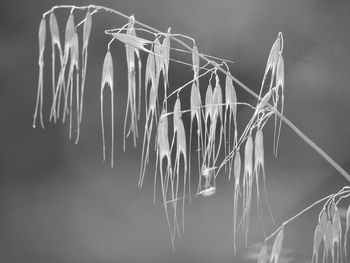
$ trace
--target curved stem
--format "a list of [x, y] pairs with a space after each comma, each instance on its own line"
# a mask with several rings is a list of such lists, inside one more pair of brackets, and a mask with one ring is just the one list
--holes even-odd
[[[318, 153], [332, 166], [347, 180], [350, 182], [350, 175], [327, 154], [318, 146], [312, 141], [302, 132], [287, 118], [278, 111], [276, 109], [276, 115], [288, 126], [302, 139], [312, 148]], [[237, 84], [256, 99], [261, 100], [262, 98], [257, 94], [233, 76], [227, 71], [219, 66], [216, 62], [212, 61], [203, 55], [199, 53], [199, 57], [208, 63], [209, 63], [215, 67], [224, 74], [233, 80]], [[71, 5], [63, 5], [61, 6], [55, 6], [50, 10], [42, 15], [45, 16], [54, 10], [58, 8], [69, 8], [81, 10], [89, 9], [93, 8], [97, 11], [102, 10], [111, 13], [116, 14], [127, 19], [131, 18], [130, 17], [122, 13], [107, 7], [92, 5], [79, 7]], [[181, 45], [189, 51], [192, 51], [193, 49], [185, 43], [174, 36], [170, 35], [171, 39]], [[161, 33], [162, 32], [152, 27], [138, 21], [134, 19], [134, 22], [141, 26], [157, 33]]]

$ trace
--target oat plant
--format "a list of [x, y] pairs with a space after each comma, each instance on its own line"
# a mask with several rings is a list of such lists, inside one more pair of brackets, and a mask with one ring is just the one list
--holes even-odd
[[[273, 154], [277, 155], [282, 123], [289, 127], [350, 182], [350, 175], [308, 138], [283, 115], [285, 84], [284, 80], [283, 35], [278, 33], [267, 59], [259, 94], [255, 93], [234, 77], [229, 70], [231, 61], [203, 54], [193, 37], [173, 33], [170, 28], [166, 32], [162, 32], [121, 13], [103, 6], [83, 6], [59, 5], [44, 13], [39, 26], [39, 79], [33, 127], [39, 122], [44, 129], [43, 112], [43, 92], [52, 93], [50, 116], [52, 122], [69, 122], [69, 138], [75, 137], [75, 143], [79, 142], [80, 126], [83, 120], [84, 98], [89, 45], [94, 14], [106, 12], [124, 18], [126, 23], [116, 28], [107, 28], [104, 33], [110, 37], [101, 71], [100, 104], [103, 160], [106, 159], [104, 104], [104, 89], [108, 87], [111, 104], [111, 130], [110, 161], [112, 168], [114, 161], [114, 96], [118, 89], [127, 88], [127, 102], [123, 130], [123, 147], [125, 152], [125, 142], [131, 134], [135, 148], [143, 130], [142, 153], [138, 186], [142, 188], [149, 162], [151, 154], [155, 154], [156, 160], [154, 175], [154, 202], [159, 185], [173, 248], [176, 240], [184, 230], [185, 219], [184, 206], [195, 197], [210, 197], [216, 193], [216, 180], [223, 169], [229, 179], [234, 180], [233, 203], [233, 250], [236, 254], [236, 233], [241, 229], [247, 245], [249, 233], [252, 197], [256, 195], [257, 211], [265, 241], [257, 262], [279, 262], [284, 236], [288, 234], [288, 224], [314, 206], [323, 204], [315, 230], [313, 250], [310, 254], [313, 262], [348, 262], [347, 248], [350, 225], [350, 206], [346, 215], [346, 227], [342, 226], [338, 207], [341, 200], [350, 197], [350, 187], [346, 186], [338, 192], [317, 201], [280, 225], [272, 234], [266, 234], [262, 214], [267, 211], [274, 222], [267, 190], [267, 176], [264, 160], [264, 127], [271, 118], [274, 126]], [[115, 86], [114, 76], [119, 60], [111, 51], [111, 45], [125, 45], [128, 87]], [[170, 62], [179, 63], [193, 73], [192, 79], [174, 90], [169, 80]], [[51, 73], [52, 87], [44, 87], [44, 54], [49, 46], [51, 40]], [[237, 107], [248, 107], [253, 112], [242, 132], [238, 133]], [[55, 12], [59, 9], [67, 10], [67, 17], [59, 18], [66, 20], [65, 35], [62, 41]], [[240, 102], [235, 89], [242, 89], [256, 98], [256, 105]], [[184, 107], [182, 91], [190, 88], [190, 107]], [[176, 59], [174, 54], [179, 52], [191, 57], [192, 63]], [[190, 127], [185, 127], [182, 116], [190, 115]], [[144, 129], [139, 129], [140, 117], [145, 119]], [[198, 183], [194, 188], [190, 183], [194, 181]], [[81, 21], [76, 21], [76, 17], [84, 17]]]

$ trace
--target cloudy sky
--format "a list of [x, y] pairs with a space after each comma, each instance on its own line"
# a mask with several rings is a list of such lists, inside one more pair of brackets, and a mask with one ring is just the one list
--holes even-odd
[[[211, 198], [195, 198], [185, 208], [185, 232], [175, 245], [177, 251], [173, 252], [163, 208], [159, 200], [153, 204], [153, 178], [155, 157], [152, 152], [143, 189], [137, 187], [141, 154], [141, 139], [135, 150], [131, 140], [127, 140], [127, 152], [122, 151], [122, 130], [127, 94], [126, 65], [122, 45], [116, 44], [112, 48], [115, 59], [115, 105], [116, 136], [115, 167], [111, 169], [108, 162], [102, 163], [102, 144], [99, 111], [99, 98], [102, 64], [109, 38], [102, 33], [104, 29], [121, 26], [127, 21], [113, 15], [100, 13], [93, 17], [81, 138], [78, 145], [68, 139], [68, 125], [49, 123], [49, 95], [45, 95], [44, 108], [46, 129], [32, 128], [38, 77], [38, 28], [42, 14], [54, 5], [63, 4], [87, 5], [90, 1], [13, 1], [5, 0], [0, 5], [0, 74], [1, 78], [0, 115], [1, 126], [0, 149], [0, 262], [93, 262], [100, 263], [123, 262], [254, 262], [263, 239], [262, 230], [256, 219], [256, 213], [252, 212], [252, 225], [246, 249], [240, 232], [237, 255], [233, 256], [232, 212], [233, 202], [233, 185], [223, 173], [218, 179], [217, 193]], [[159, 0], [97, 1], [93, 4], [110, 7], [129, 15], [134, 14], [136, 19], [162, 31], [171, 26], [173, 33], [181, 33], [195, 38], [200, 52], [235, 61], [231, 68], [232, 74], [258, 93], [268, 53], [279, 31], [284, 37], [285, 85], [285, 115], [342, 166], [350, 172], [350, 127], [349, 122], [350, 100], [350, 19], [348, 15], [350, 4], [347, 0], [334, 1], [326, 0], [219, 0], [215, 1], [197, 0], [164, 1]], [[281, 223], [311, 203], [340, 189], [347, 181], [285, 125], [282, 129], [278, 159], [272, 157], [272, 123], [265, 129], [265, 147], [268, 195], [277, 225], [273, 226], [266, 216], [266, 230], [270, 233]], [[283, 262], [303, 262], [311, 258], [313, 233], [320, 206], [286, 227], [283, 257]], [[191, 72], [176, 64], [171, 64], [174, 87], [181, 85]], [[50, 59], [47, 45], [45, 88], [50, 88]], [[237, 87], [238, 100], [255, 103], [253, 98]], [[64, 28], [68, 12], [56, 12], [60, 27]], [[239, 108], [238, 115], [242, 123], [252, 112], [246, 108]]]

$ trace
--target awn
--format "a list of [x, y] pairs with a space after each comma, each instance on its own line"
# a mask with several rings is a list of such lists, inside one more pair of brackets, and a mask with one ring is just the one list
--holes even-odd
[[89, 40], [92, 24], [92, 17], [90, 12], [88, 11], [86, 14], [84, 25], [83, 34], [83, 40], [82, 59], [82, 73], [81, 92], [80, 111], [79, 121], [81, 124], [82, 119], [83, 101], [85, 85], [86, 73], [87, 62], [88, 54], [88, 46]]
[[[154, 198], [155, 200], [156, 180], [157, 176], [158, 162], [160, 167], [160, 176], [162, 191], [163, 201], [168, 225], [170, 232], [173, 249], [174, 249], [175, 233], [173, 233], [170, 223], [167, 206], [167, 190], [168, 178], [172, 179], [171, 153], [170, 150], [168, 136], [168, 122], [165, 109], [163, 109], [161, 115], [158, 125], [157, 131], [156, 142], [156, 162], [154, 182]], [[167, 165], [165, 175], [165, 179], [164, 177], [163, 170], [162, 166], [164, 157], [167, 161]], [[174, 195], [172, 192], [172, 200], [174, 199]]]
[[56, 77], [55, 64], [56, 66], [55, 57], [55, 53], [56, 55], [55, 48], [56, 45], [59, 52], [60, 64], [62, 63], [63, 57], [61, 44], [60, 39], [58, 23], [55, 14], [52, 12], [50, 15], [50, 19], [49, 21], [51, 37], [52, 51], [52, 88], [53, 96], [55, 95], [56, 83], [55, 85]]
[[43, 79], [44, 59], [44, 53], [46, 38], [46, 19], [44, 18], [43, 17], [40, 23], [39, 30], [38, 38], [39, 36], [39, 63], [38, 61], [39, 69], [39, 76], [38, 87], [36, 105], [34, 116], [33, 125], [34, 128], [36, 124], [36, 120], [39, 106], [40, 103], [40, 117], [41, 127], [44, 128], [43, 115], [42, 116], [43, 102]]

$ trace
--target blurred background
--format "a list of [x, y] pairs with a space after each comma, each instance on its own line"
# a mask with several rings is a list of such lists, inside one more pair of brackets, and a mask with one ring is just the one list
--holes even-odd
[[[279, 32], [283, 32], [285, 71], [285, 115], [332, 157], [346, 170], [350, 172], [350, 126], [349, 122], [350, 76], [349, 72], [350, 50], [350, 1], [310, 0], [279, 1], [275, 0], [195, 0], [163, 1], [159, 0], [99, 1], [4, 1], [0, 5], [0, 74], [1, 78], [0, 101], [0, 262], [82, 262], [86, 263], [139, 262], [255, 262], [263, 239], [255, 208], [252, 213], [251, 228], [246, 249], [242, 233], [238, 233], [238, 254], [233, 256], [233, 184], [223, 172], [217, 180], [217, 193], [209, 198], [194, 198], [185, 208], [185, 233], [175, 243], [176, 252], [172, 251], [171, 241], [161, 200], [153, 204], [153, 181], [155, 156], [152, 151], [143, 189], [137, 187], [141, 156], [141, 139], [135, 149], [130, 138], [127, 142], [127, 152], [122, 151], [122, 130], [127, 94], [125, 54], [122, 44], [114, 44], [112, 50], [115, 61], [115, 118], [116, 122], [115, 167], [111, 170], [109, 162], [103, 163], [99, 97], [102, 65], [109, 38], [102, 33], [104, 29], [121, 26], [128, 21], [102, 12], [94, 15], [89, 47], [87, 79], [81, 137], [78, 146], [68, 139], [68, 125], [48, 123], [50, 99], [47, 91], [44, 102], [45, 130], [32, 128], [38, 77], [38, 29], [42, 13], [59, 4], [87, 5], [91, 3], [116, 9], [162, 31], [171, 26], [173, 33], [181, 33], [195, 38], [200, 52], [232, 60], [231, 73], [253, 90], [258, 92], [270, 49]], [[266, 231], [270, 233], [285, 220], [316, 200], [338, 190], [348, 182], [286, 126], [282, 127], [279, 154], [276, 160], [272, 155], [272, 121], [265, 129], [265, 150], [268, 193], [276, 224], [272, 224], [266, 215], [265, 222]], [[321, 207], [319, 205], [286, 227], [281, 262], [309, 262], [312, 252], [313, 233]], [[171, 62], [174, 89], [192, 75], [190, 70]], [[50, 39], [47, 38], [44, 92], [50, 89]], [[252, 113], [249, 109], [241, 107], [238, 114], [242, 126]], [[62, 38], [68, 12], [57, 12]], [[237, 87], [238, 100], [256, 103], [251, 97]], [[143, 117], [138, 127], [145, 125]]]

